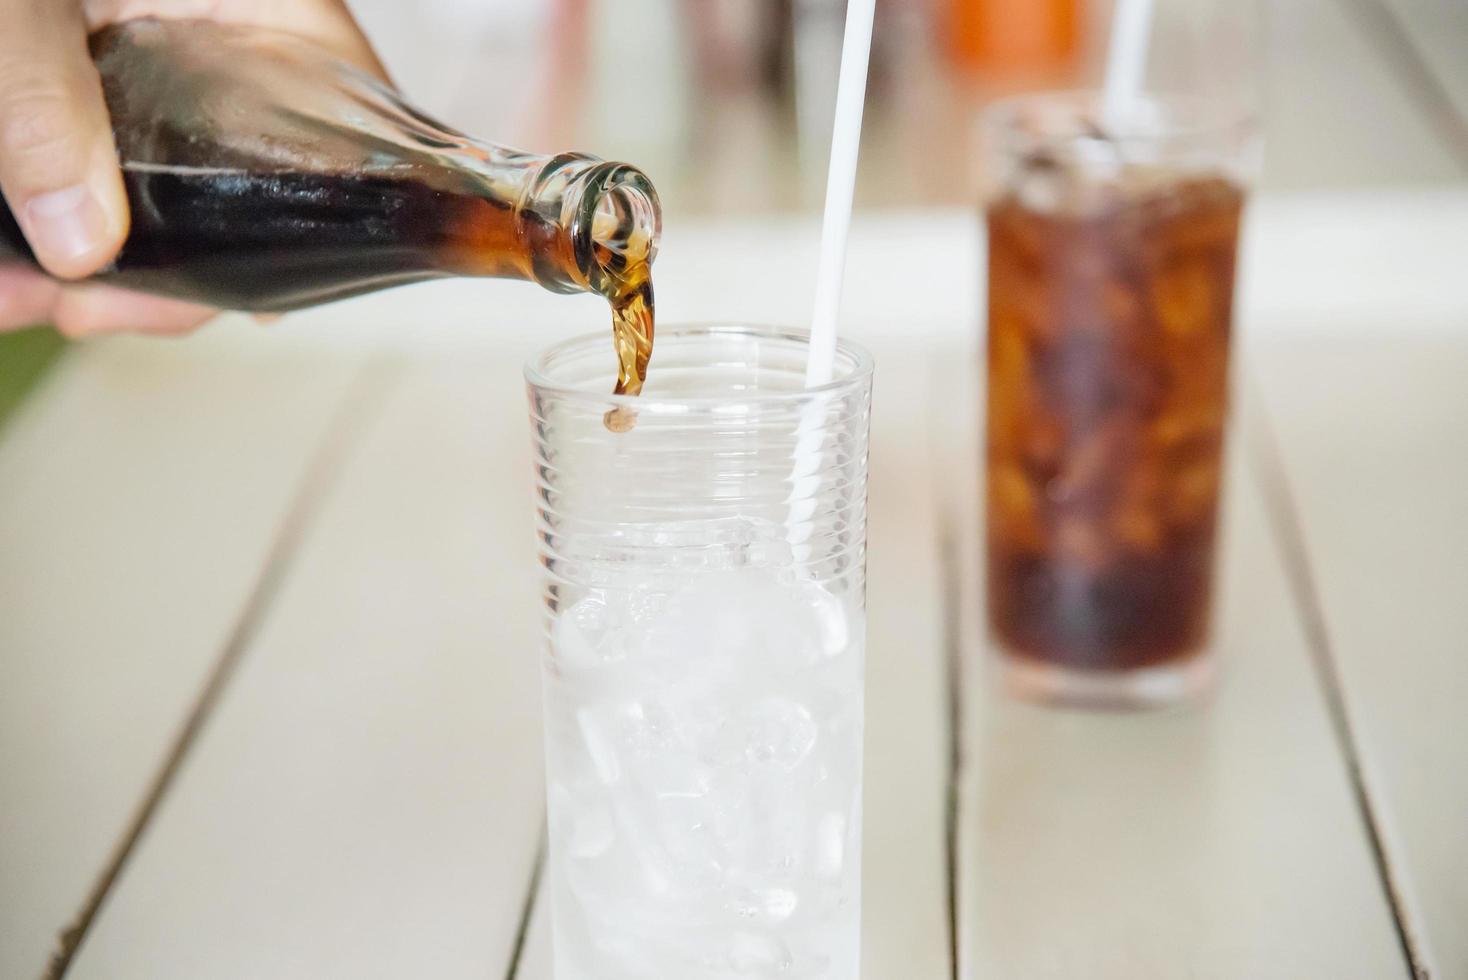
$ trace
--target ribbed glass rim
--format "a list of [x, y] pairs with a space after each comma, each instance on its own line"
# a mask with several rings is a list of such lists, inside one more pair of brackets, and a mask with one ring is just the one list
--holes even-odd
[[[555, 361], [582, 353], [606, 350], [610, 368], [603, 382], [609, 386], [614, 377], [609, 331], [591, 334], [584, 334], [551, 346], [531, 358], [524, 366], [524, 380], [538, 391], [603, 408], [610, 406], [633, 408], [639, 413], [681, 413], [693, 408], [709, 408], [727, 404], [775, 405], [805, 402], [858, 388], [872, 376], [875, 364], [871, 353], [858, 343], [838, 338], [834, 369], [840, 375], [820, 386], [790, 391], [754, 392], [705, 396], [618, 395], [601, 388], [592, 388], [555, 379], [552, 374]], [[656, 337], [660, 342], [673, 338], [736, 336], [785, 341], [804, 347], [809, 345], [809, 332], [788, 326], [734, 322], [696, 322], [658, 326]], [[657, 371], [656, 346], [649, 374]]]
[[1240, 107], [1231, 107], [1223, 100], [1164, 91], [1143, 94], [1142, 100], [1150, 105], [1164, 108], [1168, 114], [1156, 132], [1085, 133], [1024, 133], [1016, 124], [1025, 112], [1048, 106], [1068, 107], [1081, 114], [1099, 117], [1104, 95], [1097, 89], [1061, 89], [1020, 94], [997, 99], [979, 112], [980, 127], [987, 132], [1014, 134], [1028, 147], [1074, 142], [1094, 142], [1118, 145], [1184, 145], [1249, 134], [1258, 126], [1257, 113]]

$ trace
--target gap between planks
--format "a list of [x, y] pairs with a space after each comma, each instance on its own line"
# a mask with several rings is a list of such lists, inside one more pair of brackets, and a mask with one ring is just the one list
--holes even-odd
[[1412, 38], [1397, 12], [1383, 0], [1340, 0], [1342, 5], [1356, 21], [1370, 45], [1378, 50], [1385, 64], [1396, 73], [1406, 90], [1417, 103], [1464, 170], [1468, 172], [1468, 121], [1459, 112], [1447, 87]]
[[939, 564], [943, 606], [943, 641], [947, 688], [945, 720], [948, 747], [944, 794], [944, 857], [946, 865], [946, 886], [949, 967], [949, 980], [960, 980], [959, 919], [959, 842], [960, 798], [959, 775], [963, 765], [962, 738], [963, 725], [962, 680], [963, 634], [959, 608], [962, 601], [962, 581], [959, 532], [947, 511], [940, 514], [938, 525]]
[[380, 356], [365, 363], [342, 398], [300, 482], [253, 585], [194, 704], [126, 828], [73, 923], [63, 929], [43, 980], [60, 980], [65, 977], [96, 918], [227, 687], [242, 658], [267, 615], [304, 538], [341, 471], [352, 449], [357, 446], [402, 374], [402, 364]]
[[538, 897], [543, 883], [548, 842], [548, 829], [543, 823], [530, 876], [528, 880], [525, 897], [520, 914], [508, 964], [505, 974], [505, 980], [517, 980], [526, 948], [528, 936]]
[[[962, 698], [964, 642], [961, 608], [963, 584], [960, 527], [953, 510], [954, 502], [943, 488], [943, 481], [937, 481], [933, 491], [937, 497], [937, 540], [941, 589], [943, 641], [947, 690], [945, 723], [948, 746], [944, 804], [944, 855], [946, 866], [946, 886], [949, 968], [950, 980], [960, 980], [959, 919], [959, 843], [960, 797], [959, 775], [963, 766], [963, 705]], [[936, 446], [931, 446], [929, 455], [936, 466]], [[934, 424], [928, 431], [940, 431]]]
[[1433, 975], [1407, 911], [1399, 876], [1395, 873], [1377, 810], [1374, 791], [1363, 767], [1358, 738], [1347, 703], [1318, 587], [1311, 567], [1298, 510], [1278, 441], [1266, 413], [1268, 408], [1262, 392], [1251, 383], [1256, 395], [1250, 400], [1258, 407], [1247, 421], [1247, 449], [1253, 455], [1266, 517], [1276, 537], [1294, 603], [1298, 609], [1307, 644], [1330, 722], [1338, 745], [1381, 886], [1392, 913], [1393, 923], [1410, 979], [1431, 980]]
[[[933, 482], [936, 543], [941, 594], [942, 636], [946, 687], [945, 718], [947, 749], [944, 794], [944, 851], [947, 912], [949, 980], [961, 979], [960, 920], [960, 839], [961, 796], [960, 775], [963, 770], [965, 621], [963, 611], [965, 575], [962, 552], [965, 536], [952, 481], [940, 478]], [[928, 408], [928, 462], [935, 473], [948, 474], [952, 462], [943, 451], [940, 437], [953, 434], [952, 407], [930, 397]], [[942, 391], [953, 370], [953, 363], [944, 357], [930, 362], [931, 391]], [[955, 455], [971, 468], [979, 466], [979, 445], [966, 438]], [[964, 363], [971, 368], [973, 355], [969, 355]]]

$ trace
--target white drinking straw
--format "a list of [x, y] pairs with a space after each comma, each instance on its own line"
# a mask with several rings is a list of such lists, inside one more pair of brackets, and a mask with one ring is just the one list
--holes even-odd
[[856, 176], [876, 0], [848, 0], [838, 83], [819, 260], [805, 386], [812, 387], [830, 382], [833, 373], [840, 299]]
[[[833, 377], [840, 298], [852, 209], [876, 0], [848, 0], [837, 91], [815, 298], [807, 357], [806, 388], [827, 384]], [[794, 454], [787, 533], [797, 568], [803, 568], [811, 553], [811, 539], [822, 461], [825, 403], [813, 399], [803, 407]]]
[[1140, 96], [1144, 82], [1153, 12], [1153, 0], [1117, 0], [1110, 34], [1103, 90], [1103, 122], [1113, 130], [1124, 126]]

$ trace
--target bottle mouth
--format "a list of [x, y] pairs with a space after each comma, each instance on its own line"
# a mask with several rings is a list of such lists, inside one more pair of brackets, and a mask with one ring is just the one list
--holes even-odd
[[646, 278], [648, 268], [655, 259], [661, 230], [660, 203], [655, 189], [643, 172], [627, 164], [603, 163], [594, 167], [585, 177], [587, 187], [570, 230], [576, 261], [592, 288], [606, 296], [618, 292], [623, 285]]

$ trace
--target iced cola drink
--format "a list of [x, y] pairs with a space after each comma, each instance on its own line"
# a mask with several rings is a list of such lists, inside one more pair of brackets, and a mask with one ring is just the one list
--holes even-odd
[[1043, 700], [1122, 706], [1173, 701], [1203, 686], [1211, 673], [1208, 640], [1229, 374], [1229, 357], [1236, 251], [1244, 191], [1221, 146], [1199, 145], [1200, 131], [1170, 137], [1160, 116], [1152, 122], [1163, 134], [1116, 137], [1097, 124], [1085, 100], [1038, 97], [1012, 104], [995, 115], [1010, 160], [988, 209], [987, 585], [990, 632], [1017, 693]]

